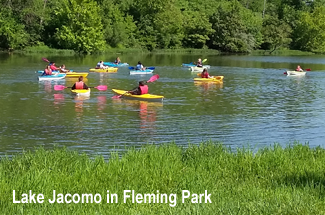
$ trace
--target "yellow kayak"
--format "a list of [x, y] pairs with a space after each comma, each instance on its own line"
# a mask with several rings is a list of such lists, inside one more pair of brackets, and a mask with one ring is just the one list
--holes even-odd
[[207, 82], [223, 82], [223, 80], [224, 76], [215, 76], [212, 78], [194, 78], [194, 81]]
[[91, 89], [89, 88], [87, 89], [75, 89], [70, 91], [75, 95], [80, 96], [88, 96], [90, 95]]
[[65, 73], [66, 75], [65, 79], [66, 78], [79, 78], [81, 75], [84, 79], [85, 78], [88, 76], [88, 73], [84, 73], [74, 72], [69, 72]]
[[108, 73], [114, 73], [118, 71], [118, 68], [113, 67], [109, 67], [105, 69], [98, 69], [94, 68], [88, 70], [91, 72], [95, 72]]
[[122, 95], [121, 98], [125, 98], [134, 99], [150, 101], [162, 101], [164, 97], [165, 96], [149, 94], [135, 95], [131, 94], [124, 90], [112, 89], [113, 92], [118, 95]]

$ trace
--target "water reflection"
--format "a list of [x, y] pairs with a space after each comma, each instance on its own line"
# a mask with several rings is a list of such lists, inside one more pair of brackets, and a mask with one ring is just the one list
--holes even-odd
[[198, 81], [194, 82], [194, 85], [198, 87], [198, 89], [202, 89], [204, 92], [216, 89], [220, 89], [223, 88], [223, 82], [196, 82]]
[[84, 102], [85, 100], [89, 100], [90, 99], [90, 95], [76, 95], [75, 97], [74, 95], [75, 110], [76, 114], [76, 118], [80, 120], [81, 120], [81, 119], [83, 115]]

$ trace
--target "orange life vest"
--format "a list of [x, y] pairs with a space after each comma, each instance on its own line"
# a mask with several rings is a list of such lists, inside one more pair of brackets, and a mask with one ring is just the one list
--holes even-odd
[[76, 82], [75, 85], [76, 89], [83, 89], [84, 87], [84, 82], [80, 81], [81, 82]]
[[142, 86], [139, 86], [141, 90], [141, 94], [147, 94], [148, 92], [148, 86], [146, 85]]

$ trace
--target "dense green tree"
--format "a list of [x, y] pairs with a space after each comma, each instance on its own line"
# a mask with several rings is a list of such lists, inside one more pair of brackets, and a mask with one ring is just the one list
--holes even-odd
[[209, 37], [210, 34], [214, 33], [214, 31], [210, 22], [207, 16], [198, 12], [192, 12], [184, 11], [184, 23], [183, 21], [184, 29], [184, 36], [183, 43], [185, 47], [190, 48], [204, 48], [207, 42], [210, 38]]
[[286, 23], [284, 21], [280, 20], [275, 16], [266, 16], [264, 20], [263, 21], [263, 28], [262, 30], [264, 42], [262, 46], [262, 48], [267, 50], [271, 50], [270, 53], [281, 47], [288, 47], [288, 46], [292, 40], [290, 37], [291, 35], [292, 30], [290, 26]]
[[325, 53], [325, 6], [322, 5], [315, 8], [312, 13], [305, 12], [301, 12], [299, 21], [296, 28], [294, 30], [294, 47], [301, 50], [308, 51], [316, 52], [320, 52]]
[[28, 35], [25, 31], [24, 29], [24, 25], [18, 23], [10, 10], [3, 8], [1, 9], [0, 10], [0, 48], [3, 49], [11, 50], [24, 47], [27, 43], [28, 39]]
[[101, 8], [101, 12], [103, 27], [103, 34], [106, 42], [109, 46], [114, 47], [125, 47], [127, 48], [135, 46], [137, 42], [135, 38], [136, 26], [131, 15], [124, 14], [121, 12], [117, 5], [114, 5], [111, 0], [104, 0]]
[[178, 8], [174, 7], [176, 6], [172, 4], [171, 5], [167, 5], [165, 6], [166, 8], [155, 15], [153, 21], [157, 34], [157, 40], [158, 48], [178, 48], [182, 46], [182, 40], [184, 36], [184, 31], [182, 23], [183, 23], [183, 16], [181, 12]]
[[55, 39], [59, 48], [68, 49], [72, 49], [78, 52], [91, 53], [98, 50], [102, 50], [105, 44], [103, 36], [101, 18], [98, 13], [100, 8], [98, 6], [96, 2], [85, 0], [78, 1], [76, 0], [63, 0], [61, 6], [55, 9], [55, 14], [61, 25], [56, 28]]
[[261, 44], [262, 40], [262, 36], [260, 30], [262, 26], [262, 19], [235, 1], [233, 1], [228, 4], [224, 4], [219, 6], [216, 13], [211, 16], [210, 21], [212, 23], [212, 27], [215, 31], [210, 38], [210, 47], [221, 50], [227, 52], [249, 52], [256, 48]]

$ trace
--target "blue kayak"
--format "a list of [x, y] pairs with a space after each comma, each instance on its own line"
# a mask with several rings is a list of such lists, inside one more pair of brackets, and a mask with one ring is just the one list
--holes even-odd
[[111, 67], [122, 67], [129, 66], [129, 64], [127, 63], [122, 63], [116, 64], [113, 62], [103, 62], [103, 65]]
[[[187, 64], [185, 62], [184, 64], [183, 62], [182, 67], [195, 67], [196, 65], [197, 64], [193, 64], [192, 62]], [[210, 65], [202, 65], [206, 68], [210, 68]]]

